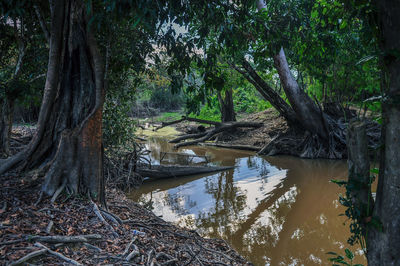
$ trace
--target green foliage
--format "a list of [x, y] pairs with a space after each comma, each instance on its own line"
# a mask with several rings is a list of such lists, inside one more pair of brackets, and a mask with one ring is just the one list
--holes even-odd
[[327, 252], [328, 255], [333, 255], [334, 257], [329, 258], [329, 261], [331, 261], [333, 266], [345, 265], [348, 266], [364, 266], [361, 264], [353, 264], [354, 255], [353, 252], [348, 249], [345, 249], [345, 257], [334, 252]]
[[[343, 185], [346, 189], [346, 193], [345, 196], [339, 195], [339, 201], [346, 209], [343, 215], [347, 216], [350, 220], [350, 226], [349, 226], [351, 235], [347, 242], [351, 245], [353, 245], [358, 242], [366, 253], [366, 238], [368, 226], [373, 226], [378, 229], [382, 231], [382, 225], [376, 217], [373, 217], [371, 213], [368, 213], [370, 209], [370, 206], [365, 206], [359, 207], [355, 206], [352, 196], [355, 192], [360, 190], [364, 188], [366, 184], [359, 182], [354, 178], [349, 180], [351, 181], [335, 180], [330, 181], [342, 187]], [[367, 185], [370, 192], [371, 186], [375, 179], [375, 176], [371, 176]], [[372, 205], [372, 198], [371, 203]]]

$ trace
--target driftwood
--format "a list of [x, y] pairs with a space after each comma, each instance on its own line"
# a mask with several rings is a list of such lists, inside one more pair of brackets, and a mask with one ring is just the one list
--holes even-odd
[[231, 166], [192, 166], [170, 165], [154, 165], [150, 167], [152, 168], [146, 167], [138, 167], [137, 170], [140, 175], [144, 177], [149, 177], [154, 179], [161, 178], [165, 178], [185, 176], [201, 174], [208, 173], [223, 171], [229, 170], [235, 168]]
[[204, 142], [206, 143], [202, 143], [202, 145], [209, 146], [225, 148], [232, 149], [245, 150], [259, 152], [261, 149], [261, 147], [254, 146], [250, 145], [230, 144], [226, 143], [221, 143], [215, 142], [217, 143]]

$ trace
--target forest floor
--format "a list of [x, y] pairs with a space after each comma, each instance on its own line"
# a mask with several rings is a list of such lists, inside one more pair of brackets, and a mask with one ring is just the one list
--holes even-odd
[[[101, 208], [86, 198], [70, 198], [65, 194], [61, 194], [53, 204], [49, 198], [44, 197], [40, 200], [40, 190], [42, 178], [31, 174], [21, 175], [13, 173], [0, 176], [0, 247], [0, 265], [28, 264], [83, 264], [87, 265], [106, 264], [131, 265], [252, 265], [242, 257], [223, 240], [219, 239], [207, 239], [202, 237], [193, 230], [178, 227], [165, 221], [126, 197], [121, 190], [108, 186], [106, 193], [107, 197], [107, 210]], [[17, 128], [13, 137], [20, 137], [26, 134], [23, 128]]]

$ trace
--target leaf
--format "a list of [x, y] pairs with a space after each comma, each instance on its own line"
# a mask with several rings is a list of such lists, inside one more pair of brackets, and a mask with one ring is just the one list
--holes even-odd
[[354, 254], [348, 249], [345, 249], [346, 257], [351, 260], [354, 258]]

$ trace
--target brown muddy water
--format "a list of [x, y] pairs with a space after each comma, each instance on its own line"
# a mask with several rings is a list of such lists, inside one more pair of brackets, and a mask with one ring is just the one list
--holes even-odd
[[[130, 198], [151, 208], [155, 214], [170, 222], [196, 230], [202, 236], [212, 238], [223, 238], [240, 253], [256, 265], [330, 265], [328, 252], [332, 251], [344, 256], [346, 247], [356, 253], [355, 262], [367, 264], [359, 246], [350, 246], [346, 243], [349, 236], [349, 221], [344, 217], [339, 215], [345, 211], [338, 201], [338, 195], [344, 191], [329, 181], [333, 179], [345, 179], [347, 174], [347, 166], [345, 161], [321, 160], [308, 160], [285, 156], [260, 157], [251, 152], [200, 146], [193, 146], [179, 150], [179, 152], [210, 156], [212, 165], [235, 166], [233, 170], [207, 175], [193, 176], [152, 181], [148, 180], [137, 190], [131, 191]], [[172, 145], [159, 138], [153, 138], [145, 144], [152, 152], [151, 159], [154, 164], [159, 164], [160, 152], [172, 152]], [[172, 156], [163, 160], [172, 163], [185, 163], [183, 158]], [[193, 163], [201, 163], [202, 159], [197, 159]]]

